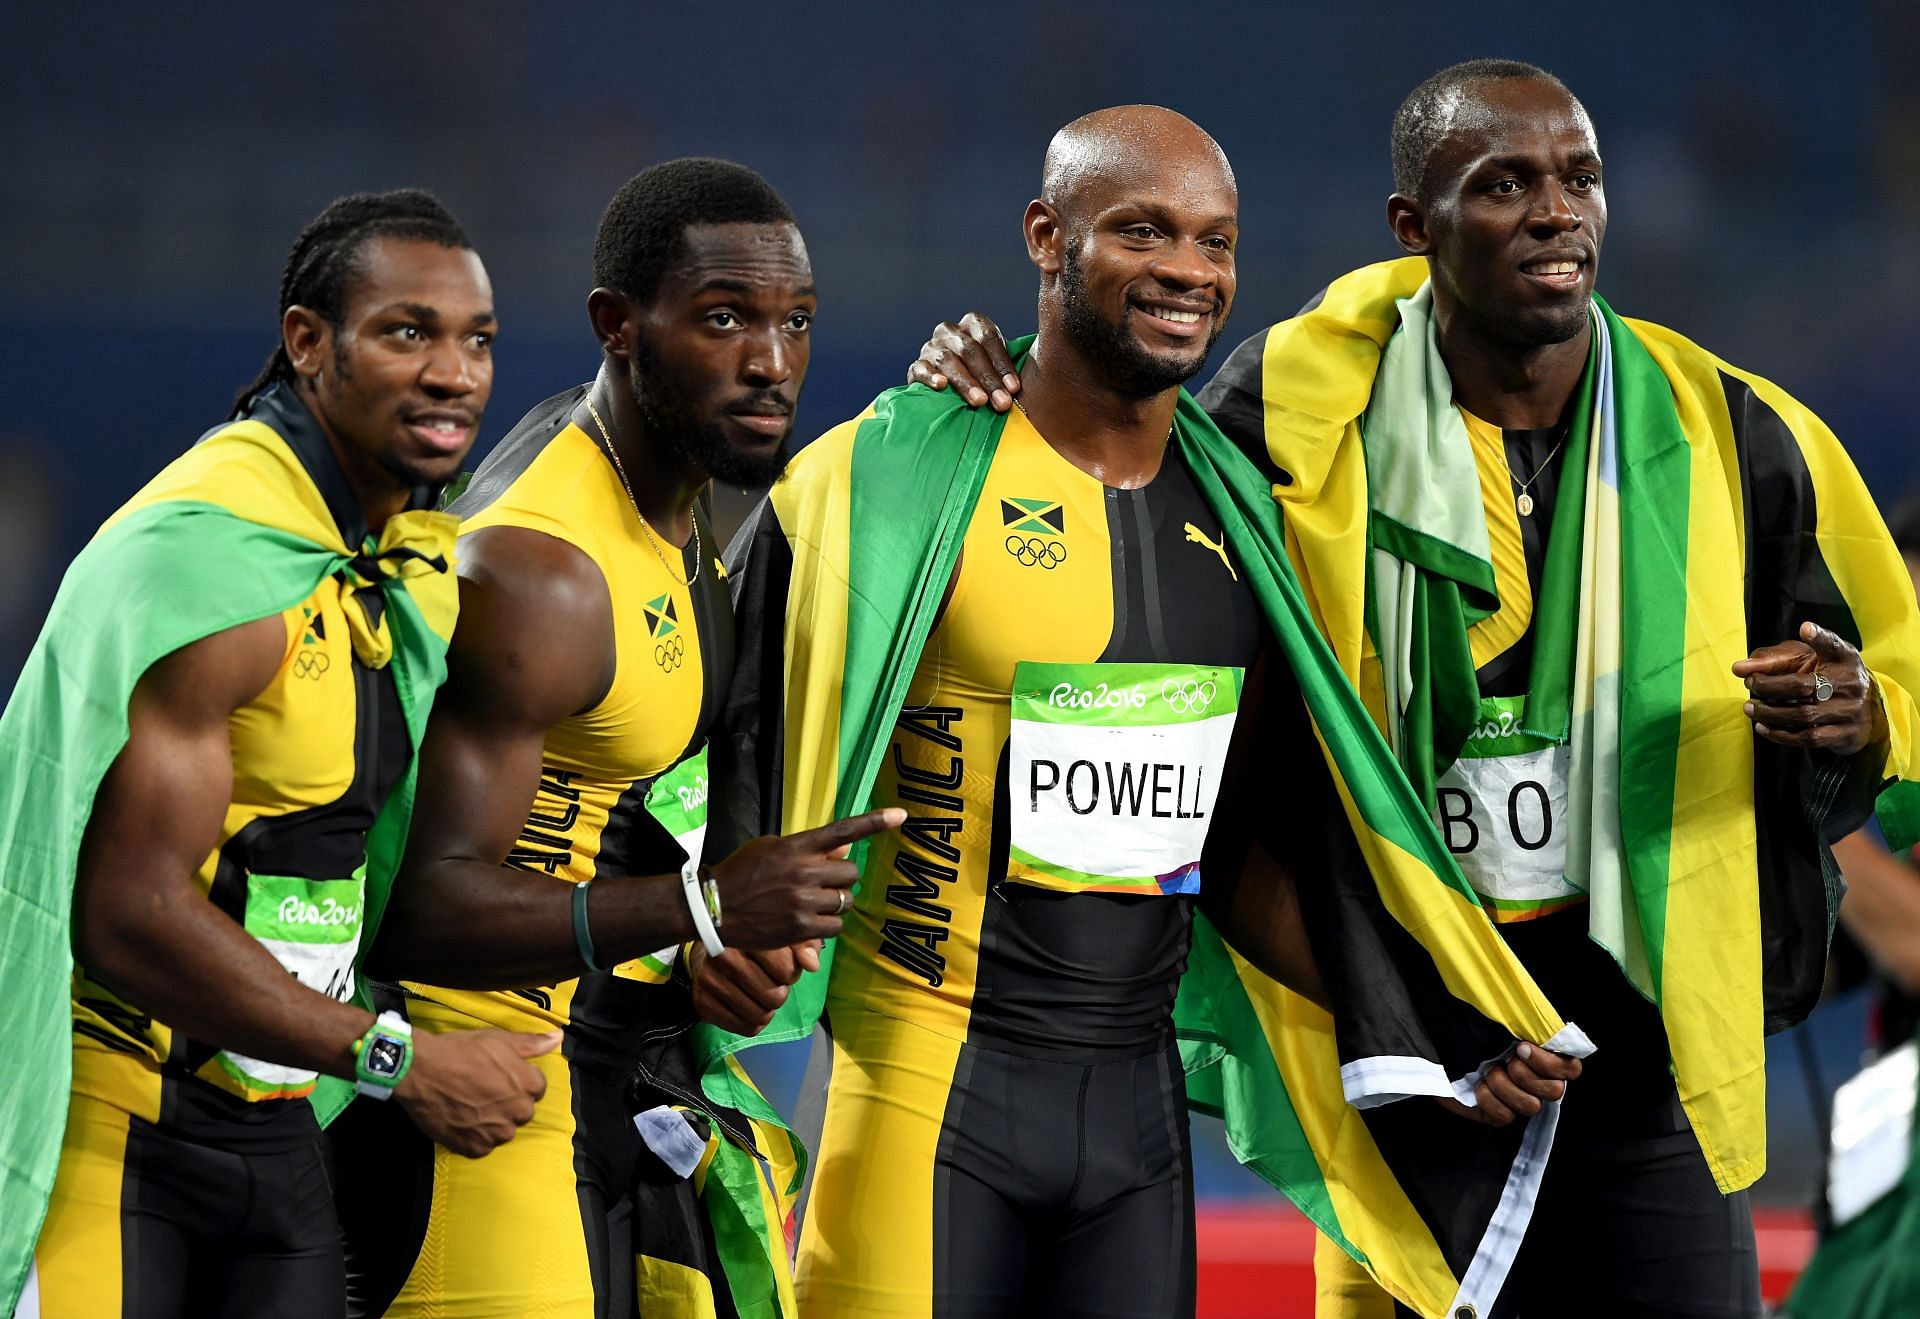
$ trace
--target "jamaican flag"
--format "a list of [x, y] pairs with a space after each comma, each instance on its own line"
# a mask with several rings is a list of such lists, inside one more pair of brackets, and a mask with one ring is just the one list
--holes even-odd
[[[1234, 1153], [1284, 1193], [1406, 1303], [1427, 1316], [1487, 1305], [1499, 1289], [1528, 1216], [1557, 1117], [1557, 1105], [1530, 1124], [1496, 1131], [1454, 1118], [1432, 1103], [1388, 1104], [1405, 1095], [1471, 1095], [1475, 1071], [1520, 1037], [1581, 1054], [1592, 1047], [1553, 1011], [1492, 927], [1322, 638], [1287, 560], [1278, 511], [1264, 481], [1183, 392], [1173, 442], [1220, 523], [1263, 613], [1277, 659], [1291, 668], [1325, 757], [1327, 794], [1338, 840], [1300, 863], [1310, 935], [1342, 1015], [1336, 1020], [1256, 972], [1200, 916], [1175, 1014], [1193, 1106], [1223, 1116]], [[804, 449], [729, 552], [740, 652], [735, 684], [715, 738], [716, 782], [728, 797], [713, 826], [740, 835], [808, 828], [868, 807], [877, 771], [949, 581], [1005, 419], [917, 386], [888, 391], [864, 415]], [[719, 1101], [770, 1118], [723, 1064], [746, 1044], [805, 1038], [821, 1013], [832, 950], [820, 972], [802, 979], [771, 1027], [753, 1041], [707, 1031], [705, 1087]]]
[[[1663, 1014], [1679, 1093], [1718, 1184], [1729, 1192], [1750, 1184], [1765, 1168], [1763, 1035], [1802, 1020], [1817, 998], [1842, 883], [1826, 843], [1861, 824], [1884, 780], [1914, 778], [1920, 625], [1904, 566], [1858, 476], [1830, 430], [1783, 391], [1654, 324], [1620, 318], [1595, 298], [1595, 350], [1576, 398], [1546, 574], [1580, 584], [1559, 594], [1570, 617], [1555, 622], [1542, 602], [1532, 687], [1556, 692], [1560, 720], [1570, 720], [1577, 778], [1583, 726], [1590, 737], [1590, 830], [1575, 833], [1567, 873], [1590, 886], [1590, 931]], [[1394, 337], [1428, 277], [1425, 261], [1409, 259], [1364, 268], [1335, 282], [1305, 311], [1241, 345], [1201, 397], [1211, 414], [1241, 446], [1271, 462], [1291, 557], [1316, 621], [1377, 722], [1397, 735], [1402, 761], [1442, 771], [1458, 753], [1478, 695], [1462, 639], [1464, 623], [1434, 610], [1390, 647], [1379, 612], [1383, 550], [1412, 571], [1417, 602], [1487, 587], [1464, 546], [1404, 535], [1380, 515], [1383, 473], [1366, 420], [1378, 414]], [[1860, 647], [1879, 687], [1891, 735], [1887, 756], [1836, 757], [1781, 747], [1754, 735], [1741, 709], [1748, 693], [1730, 667], [1758, 647], [1793, 638], [1809, 619]]]
[[[0, 1019], [0, 1055], [12, 1080], [0, 1095], [0, 1313], [11, 1313], [26, 1276], [55, 1175], [67, 1111], [71, 1060], [71, 909], [79, 849], [99, 784], [127, 739], [129, 699], [138, 680], [155, 661], [203, 637], [292, 608], [332, 573], [377, 592], [384, 609], [364, 609], [354, 624], [356, 653], [367, 663], [390, 663], [415, 747], [440, 680], [458, 601], [450, 560], [456, 519], [430, 511], [407, 511], [388, 521], [380, 536], [349, 546], [323, 492], [345, 483], [309, 413], [282, 387], [263, 396], [249, 417], [216, 429], [167, 467], [107, 521], [71, 565], [0, 723], [0, 975], [9, 1010]], [[362, 949], [370, 947], [405, 836], [413, 793], [412, 766], [368, 834], [367, 897]], [[341, 1108], [352, 1086], [324, 1080], [313, 1101], [325, 1117]]]

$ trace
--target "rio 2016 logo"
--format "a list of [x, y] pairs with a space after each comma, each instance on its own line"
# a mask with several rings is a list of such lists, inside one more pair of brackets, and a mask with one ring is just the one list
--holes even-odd
[[1038, 566], [1050, 571], [1064, 562], [1067, 556], [1067, 550], [1064, 543], [1035, 536], [1021, 536], [1016, 534], [1006, 537], [1005, 546], [1008, 553], [1024, 566]]
[[1178, 715], [1203, 715], [1217, 697], [1216, 684], [1211, 680], [1185, 680], [1169, 677], [1163, 681], [1160, 694], [1162, 700]]
[[1055, 708], [1065, 709], [1130, 711], [1144, 708], [1148, 695], [1137, 686], [1114, 688], [1102, 681], [1091, 688], [1080, 688], [1064, 681], [1059, 683], [1050, 691], [1048, 704]]

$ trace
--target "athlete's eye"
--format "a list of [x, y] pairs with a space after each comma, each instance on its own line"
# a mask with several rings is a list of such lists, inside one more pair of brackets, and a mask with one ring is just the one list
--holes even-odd
[[389, 327], [385, 332], [388, 336], [398, 338], [407, 342], [418, 342], [423, 339], [424, 333], [419, 325], [411, 323], [402, 323]]
[[1121, 231], [1124, 236], [1142, 241], [1154, 241], [1160, 236], [1158, 230], [1151, 225], [1145, 224], [1138, 224], [1127, 227]]
[[804, 311], [796, 311], [789, 316], [786, 327], [789, 331], [800, 333], [806, 332], [810, 328], [813, 319], [812, 314]]
[[490, 351], [493, 345], [495, 337], [492, 332], [475, 332], [470, 341], [475, 351], [482, 352]]
[[1597, 173], [1589, 171], [1584, 171], [1575, 175], [1570, 184], [1576, 191], [1588, 192], [1599, 186], [1600, 180]]
[[736, 328], [741, 324], [740, 318], [732, 311], [724, 309], [720, 309], [709, 313], [706, 318], [707, 323], [714, 328], [722, 330]]
[[1521, 190], [1521, 186], [1518, 180], [1511, 178], [1502, 178], [1489, 185], [1487, 191], [1493, 195], [1508, 196], [1513, 195]]
[[1228, 252], [1232, 250], [1232, 241], [1223, 235], [1216, 235], [1203, 240], [1203, 245], [1217, 252]]

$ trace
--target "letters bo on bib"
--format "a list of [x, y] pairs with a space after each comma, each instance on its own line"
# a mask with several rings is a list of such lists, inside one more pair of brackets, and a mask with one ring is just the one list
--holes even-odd
[[1233, 731], [1244, 672], [1237, 668], [1152, 664], [1050, 664], [1023, 662], [1016, 669], [1010, 742], [1011, 830], [1007, 879], [1059, 891], [1188, 894], [1200, 891], [1199, 862]]

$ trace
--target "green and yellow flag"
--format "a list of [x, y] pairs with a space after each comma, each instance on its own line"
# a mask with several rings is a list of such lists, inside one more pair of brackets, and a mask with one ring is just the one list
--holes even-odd
[[[1280, 1189], [1416, 1312], [1435, 1316], [1490, 1304], [1519, 1243], [1558, 1112], [1501, 1132], [1459, 1120], [1432, 1103], [1388, 1104], [1403, 1095], [1471, 1096], [1475, 1071], [1518, 1037], [1585, 1054], [1591, 1046], [1555, 1013], [1495, 932], [1325, 641], [1288, 562], [1279, 512], [1262, 477], [1183, 392], [1173, 437], [1258, 600], [1279, 658], [1291, 668], [1326, 759], [1329, 799], [1337, 798], [1351, 828], [1302, 865], [1336, 900], [1305, 903], [1318, 957], [1342, 1012], [1337, 1021], [1251, 968], [1200, 916], [1176, 1014], [1192, 1106], [1222, 1116], [1235, 1155]], [[740, 652], [735, 684], [714, 741], [716, 779], [731, 796], [713, 826], [742, 835], [809, 828], [868, 807], [877, 772], [950, 578], [1005, 420], [917, 386], [884, 393], [868, 413], [807, 447], [729, 552]], [[723, 1062], [746, 1045], [807, 1037], [821, 1012], [828, 969], [802, 979], [772, 1026], [753, 1041], [708, 1030], [706, 1091], [720, 1102], [772, 1118]], [[1046, 522], [1048, 507], [1004, 508], [1005, 517]]]
[[[1591, 932], [1663, 1014], [1680, 1097], [1719, 1185], [1728, 1192], [1750, 1184], [1765, 1168], [1763, 1035], [1803, 1019], [1817, 998], [1841, 883], [1826, 842], [1861, 824], [1884, 780], [1914, 778], [1920, 623], [1902, 561], [1860, 479], [1831, 431], [1784, 392], [1656, 325], [1620, 318], [1595, 298], [1595, 350], [1576, 398], [1548, 558], [1529, 702], [1571, 728], [1575, 762], [1588, 732], [1591, 829], [1576, 832], [1567, 872], [1590, 891]], [[1388, 351], [1428, 276], [1424, 259], [1372, 265], [1338, 280], [1304, 312], [1243, 344], [1201, 396], [1211, 415], [1244, 447], [1264, 454], [1283, 474], [1272, 489], [1285, 514], [1288, 549], [1319, 629], [1418, 784], [1455, 759], [1478, 696], [1466, 651], [1467, 599], [1490, 582], [1460, 541], [1404, 536], [1381, 512], [1382, 457], [1373, 434]], [[1860, 646], [1885, 706], [1891, 739], [1885, 759], [1801, 753], [1757, 738], [1741, 709], [1748, 693], [1730, 667], [1758, 647], [1792, 638], [1808, 619]], [[1384, 553], [1426, 600], [1453, 599], [1452, 613], [1429, 607], [1417, 637], [1385, 641], [1379, 610]], [[1485, 528], [1478, 490], [1462, 495]]]
[[[0, 1313], [11, 1313], [26, 1278], [55, 1175], [67, 1111], [71, 1060], [71, 908], [79, 850], [99, 784], [128, 738], [128, 704], [136, 682], [154, 662], [200, 638], [292, 608], [335, 572], [380, 592], [385, 609], [356, 621], [356, 653], [384, 654], [393, 671], [411, 738], [417, 748], [457, 611], [457, 590], [450, 566], [456, 519], [426, 510], [408, 511], [388, 521], [379, 538], [349, 547], [313, 469], [334, 462], [301, 404], [282, 388], [264, 396], [250, 417], [216, 429], [167, 467], [106, 522], [70, 567], [0, 724], [0, 981], [9, 1010], [0, 1019], [0, 1052], [11, 1080], [0, 1093]], [[413, 794], [412, 765], [369, 833], [364, 949], [371, 946], [406, 833]], [[352, 1085], [324, 1081], [312, 1100], [325, 1118], [343, 1107]], [[297, 427], [312, 433], [320, 448], [288, 442]]]

